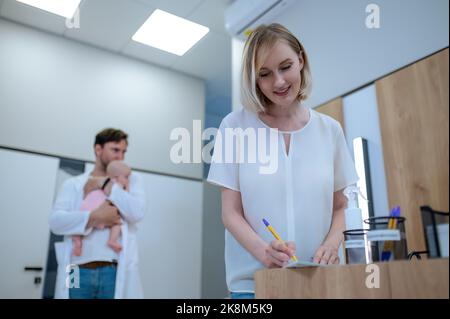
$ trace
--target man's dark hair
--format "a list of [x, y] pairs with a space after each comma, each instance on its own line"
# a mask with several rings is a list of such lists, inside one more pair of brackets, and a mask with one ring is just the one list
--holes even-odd
[[119, 142], [123, 140], [124, 140], [128, 143], [127, 139], [128, 135], [124, 132], [122, 130], [111, 128], [106, 128], [97, 134], [95, 138], [95, 142], [94, 145], [100, 144], [98, 145], [104, 146], [105, 143], [112, 142]]

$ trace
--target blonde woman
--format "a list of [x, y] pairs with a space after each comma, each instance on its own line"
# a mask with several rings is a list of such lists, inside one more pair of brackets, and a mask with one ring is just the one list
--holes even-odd
[[[342, 189], [359, 180], [341, 128], [337, 121], [306, 107], [303, 103], [310, 93], [312, 80], [306, 51], [298, 39], [279, 23], [259, 26], [249, 37], [245, 45], [243, 56], [241, 97], [244, 108], [229, 114], [224, 118], [219, 129], [219, 134], [226, 136], [226, 130], [239, 129], [246, 133], [243, 139], [235, 139], [234, 149], [255, 151], [263, 146], [270, 151], [269, 134], [275, 134], [278, 147], [274, 154], [278, 166], [274, 172], [263, 174], [259, 168], [262, 164], [259, 157], [256, 163], [247, 160], [230, 162], [217, 157], [226, 157], [231, 148], [218, 143], [217, 138], [212, 162], [207, 181], [222, 186], [222, 218], [225, 228], [225, 255], [227, 284], [232, 298], [254, 298], [254, 272], [260, 268], [284, 267], [295, 254], [301, 260], [313, 261], [322, 264], [339, 264], [338, 250], [343, 239], [343, 232], [345, 227], [344, 212], [347, 202]], [[267, 219], [285, 242], [275, 240], [262, 222]], [[249, 130], [254, 130], [257, 142], [252, 145]]]

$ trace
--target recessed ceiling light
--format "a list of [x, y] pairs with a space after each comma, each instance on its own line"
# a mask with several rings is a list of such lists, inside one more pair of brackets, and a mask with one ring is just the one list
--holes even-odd
[[74, 15], [81, 1], [82, 0], [15, 0], [17, 1], [40, 9], [58, 15], [62, 16], [66, 18], [71, 19]]
[[133, 40], [174, 54], [181, 56], [184, 54], [202, 38], [209, 32], [209, 28], [158, 9], [156, 9], [134, 35], [132, 38]]

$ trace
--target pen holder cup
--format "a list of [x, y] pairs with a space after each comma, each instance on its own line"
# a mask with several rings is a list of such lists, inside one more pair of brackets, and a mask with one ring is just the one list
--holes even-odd
[[368, 241], [372, 242], [374, 248], [372, 252], [373, 260], [379, 261], [402, 260], [407, 259], [407, 248], [405, 232], [405, 217], [387, 217], [374, 217], [364, 220], [364, 223], [369, 225]]
[[371, 243], [368, 239], [369, 230], [365, 229], [355, 229], [349, 230], [343, 232], [345, 239], [344, 243], [346, 263], [349, 264], [368, 264], [372, 263], [377, 260], [372, 258], [373, 254], [372, 252], [374, 248]]

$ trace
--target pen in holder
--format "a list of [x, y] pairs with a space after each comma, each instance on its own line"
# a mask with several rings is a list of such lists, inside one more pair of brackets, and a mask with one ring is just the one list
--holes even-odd
[[[388, 240], [384, 242], [383, 249], [381, 255], [381, 261], [389, 261], [391, 257], [392, 251], [394, 247], [393, 242], [392, 240]], [[397, 219], [392, 217], [399, 217], [400, 215], [400, 208], [398, 205], [397, 207], [391, 210], [390, 217], [388, 224], [388, 229], [391, 230], [396, 230], [397, 228]]]
[[368, 240], [375, 243], [375, 250], [371, 253], [375, 254], [374, 260], [386, 261], [395, 260], [407, 259], [407, 249], [405, 231], [405, 218], [399, 216], [401, 210], [397, 207], [391, 211], [391, 215], [384, 217], [373, 217], [365, 220], [364, 223], [368, 224], [370, 228], [368, 235]]

